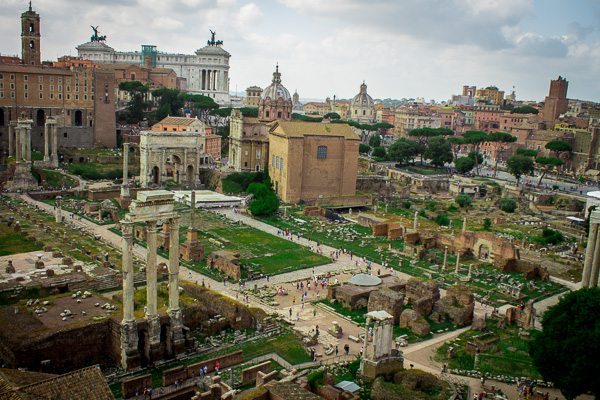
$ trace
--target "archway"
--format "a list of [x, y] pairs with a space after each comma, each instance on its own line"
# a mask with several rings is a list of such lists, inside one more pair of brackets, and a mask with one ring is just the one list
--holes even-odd
[[152, 169], [152, 182], [157, 185], [160, 183], [160, 174], [159, 176], [160, 171], [157, 165]]
[[4, 109], [2, 108], [0, 108], [0, 126], [4, 126], [5, 124], [5, 120]]
[[172, 177], [173, 176], [175, 180], [178, 184], [180, 183], [180, 179], [181, 171], [180, 173], [181, 167], [181, 159], [178, 155], [173, 155], [172, 157], [172, 161], [171, 166], [173, 173]]
[[188, 165], [187, 170], [187, 180], [189, 184], [194, 184], [194, 169], [192, 165]]
[[44, 126], [45, 120], [45, 114], [44, 110], [39, 109], [36, 114], [36, 125], [39, 126]]
[[490, 249], [487, 245], [483, 244], [481, 244], [478, 251], [478, 258], [482, 260], [488, 260], [490, 255]]
[[81, 110], [76, 110], [74, 116], [74, 125], [77, 126], [82, 126], [83, 124], [83, 115]]

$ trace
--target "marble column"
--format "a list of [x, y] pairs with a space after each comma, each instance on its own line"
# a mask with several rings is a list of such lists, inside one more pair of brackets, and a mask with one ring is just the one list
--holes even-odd
[[169, 251], [169, 313], [179, 311], [179, 284], [178, 280], [179, 270], [179, 218], [172, 218], [169, 223], [170, 234]]
[[465, 217], [464, 216], [463, 221], [462, 232], [466, 232], [467, 222], [467, 218]]
[[134, 281], [133, 258], [133, 223], [122, 221], [121, 223], [122, 237], [122, 262], [123, 284], [123, 321], [135, 321], [134, 314]]
[[121, 188], [121, 200], [131, 197], [130, 196], [128, 180], [128, 161], [129, 147], [129, 143], [123, 143], [123, 178]]
[[52, 136], [51, 157], [52, 165], [56, 168], [57, 168], [59, 163], [58, 154], [58, 133], [56, 120], [55, 119], [52, 125]]
[[9, 141], [8, 155], [12, 157], [13, 155], [14, 157], [14, 145], [15, 147], [14, 138], [14, 125], [9, 121], [8, 127]]
[[157, 221], [147, 221], [147, 241], [146, 278], [147, 300], [145, 318], [147, 320], [148, 330], [149, 359], [153, 361], [161, 358], [160, 351], [160, 337], [161, 327], [160, 320], [157, 309], [157, 228]]
[[50, 125], [48, 121], [44, 124], [44, 156], [43, 161], [45, 162], [49, 162], [50, 160], [50, 155], [49, 151], [50, 143], [50, 136], [51, 132]]
[[26, 128], [22, 126], [21, 126], [19, 127], [18, 128], [18, 132], [20, 143], [20, 156], [18, 162], [27, 161], [26, 154], [27, 149], [26, 144]]
[[[590, 283], [593, 260], [594, 251], [597, 244], [598, 236], [599, 225], [595, 223], [590, 222], [590, 226], [585, 256], [584, 267], [582, 275], [582, 287], [585, 288], [589, 287]], [[591, 214], [590, 217], [591, 220]]]
[[413, 225], [413, 229], [416, 230], [418, 225], [418, 213], [419, 212], [415, 211], [414, 216]]
[[470, 280], [472, 273], [472, 264], [469, 265], [468, 274], [467, 276]]
[[16, 124], [13, 128], [15, 144], [14, 142], [14, 154], [16, 162], [19, 163], [21, 160], [22, 149], [21, 140], [21, 129], [22, 128], [17, 125]]
[[[598, 281], [600, 269], [600, 245], [597, 238], [594, 245], [594, 251], [592, 264], [590, 277], [590, 281], [588, 287], [590, 288], [594, 288], [598, 286]], [[599, 224], [594, 224], [597, 225]]]
[[448, 248], [446, 245], [444, 248], [444, 254], [442, 270], [445, 271], [446, 271], [447, 267], [447, 260]]
[[455, 273], [458, 274], [459, 272], [460, 253], [460, 251], [457, 251], [456, 254], [456, 258]]
[[26, 155], [26, 160], [28, 163], [31, 162], [32, 158], [31, 150], [31, 125], [28, 126], [30, 127], [25, 128], [25, 134], [26, 148], [26, 152], [25, 157]]

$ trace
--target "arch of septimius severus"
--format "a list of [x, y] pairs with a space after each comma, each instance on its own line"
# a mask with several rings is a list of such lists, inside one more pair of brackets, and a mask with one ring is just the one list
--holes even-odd
[[[130, 205], [129, 212], [121, 223], [122, 235], [123, 311], [123, 319], [121, 323], [121, 363], [124, 369], [130, 369], [144, 364], [162, 359], [164, 355], [173, 355], [183, 351], [185, 342], [183, 331], [182, 314], [179, 305], [179, 217], [174, 208], [174, 193], [162, 190], [139, 192]], [[134, 223], [145, 223], [147, 227], [146, 288], [147, 296], [146, 311], [143, 319], [136, 319], [134, 313], [133, 229]], [[167, 312], [168, 322], [159, 316], [157, 300], [157, 225], [159, 221], [168, 224], [170, 230], [168, 274], [168, 289], [169, 299]]]
[[582, 278], [582, 287], [587, 288], [597, 287], [598, 283], [600, 267], [600, 210], [595, 210], [590, 213], [590, 224], [583, 271]]

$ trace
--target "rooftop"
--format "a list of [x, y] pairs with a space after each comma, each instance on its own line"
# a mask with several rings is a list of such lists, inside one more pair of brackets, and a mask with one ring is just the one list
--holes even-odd
[[362, 274], [357, 274], [352, 277], [349, 281], [349, 283], [359, 286], [376, 286], [381, 284], [382, 282], [381, 278], [377, 277], [377, 276], [360, 273]]
[[196, 118], [180, 117], [171, 116], [167, 116], [167, 117], [157, 123], [156, 125], [160, 124], [167, 125], [188, 126], [189, 126], [196, 122], [200, 122], [200, 120]]
[[298, 121], [286, 121], [280, 120], [275, 123], [269, 132], [276, 136], [301, 138], [305, 136], [341, 136], [349, 140], [359, 140], [359, 138], [354, 132], [350, 126], [346, 124], [334, 124]]

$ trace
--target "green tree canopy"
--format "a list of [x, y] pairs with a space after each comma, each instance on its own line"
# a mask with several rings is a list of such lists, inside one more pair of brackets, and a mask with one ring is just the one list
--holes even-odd
[[322, 122], [323, 118], [324, 117], [313, 117], [296, 113], [292, 113], [291, 117], [295, 120], [298, 120], [306, 122]]
[[516, 153], [518, 155], [526, 157], [534, 157], [536, 156], [538, 152], [537, 150], [522, 148], [517, 148]]
[[430, 160], [431, 164], [439, 167], [443, 167], [445, 163], [449, 163], [452, 162], [453, 158], [452, 148], [449, 142], [443, 137], [432, 137], [428, 142], [424, 155], [426, 159]]
[[527, 105], [523, 106], [517, 107], [514, 107], [511, 111], [511, 113], [524, 114], [538, 114], [539, 112], [537, 109], [531, 106]]
[[253, 198], [249, 206], [250, 212], [255, 216], [267, 216], [276, 212], [279, 207], [280, 202], [275, 193], [267, 183], [251, 183], [248, 187], [248, 192], [252, 194]]
[[485, 219], [484, 217], [483, 226], [484, 230], [490, 231], [489, 230], [491, 229], [492, 223], [491, 219], [486, 217]]
[[128, 123], [137, 123], [144, 119], [144, 113], [149, 105], [146, 100], [149, 87], [139, 81], [125, 81], [119, 83], [119, 89], [128, 92], [130, 98], [127, 109], [127, 114], [125, 118]]
[[328, 112], [330, 113], [326, 113], [323, 117], [324, 119], [337, 120], [341, 119], [341, 117], [338, 113], [334, 112]]
[[600, 398], [600, 379], [598, 379], [598, 361], [600, 357], [600, 321], [598, 317], [600, 313], [600, 288], [578, 290], [567, 293], [556, 305], [549, 308], [544, 314], [542, 321], [542, 332], [535, 334], [530, 347], [530, 354], [536, 367], [545, 380], [553, 382], [566, 398], [570, 400], [589, 391], [596, 398]]
[[509, 172], [515, 177], [517, 181], [518, 186], [520, 179], [523, 175], [532, 173], [534, 170], [534, 164], [533, 160], [529, 157], [524, 156], [520, 155], [513, 155], [508, 158], [507, 163], [507, 167]]
[[381, 159], [385, 159], [387, 156], [385, 148], [382, 146], [376, 146], [378, 147], [374, 147], [372, 152], [372, 156]]
[[481, 153], [474, 150], [473, 150], [468, 153], [467, 157], [472, 159], [476, 165], [482, 163], [484, 158], [483, 159], [483, 155]]
[[181, 116], [181, 110], [184, 104], [184, 99], [182, 93], [177, 89], [160, 88], [152, 91], [152, 95], [158, 103], [158, 109], [155, 114], [155, 118], [159, 121], [168, 115], [175, 116]]
[[371, 147], [369, 145], [362, 143], [360, 143], [359, 146], [359, 153], [362, 154], [367, 154], [371, 151]]
[[469, 130], [464, 133], [463, 138], [463, 142], [466, 143], [473, 144], [477, 144], [477, 145], [484, 142], [489, 139], [488, 138], [488, 134], [482, 131], [473, 130]]
[[568, 152], [572, 151], [572, 147], [568, 142], [560, 140], [552, 140], [545, 145], [545, 148], [549, 150], [554, 151], [558, 153], [564, 152]]
[[379, 135], [375, 134], [369, 138], [369, 146], [374, 147], [382, 146], [381, 145], [381, 139]]
[[495, 132], [489, 133], [486, 140], [490, 142], [495, 142], [510, 143], [515, 142], [517, 141], [517, 137], [502, 131], [499, 131]]
[[390, 145], [388, 149], [388, 158], [401, 164], [406, 164], [419, 154], [418, 145], [416, 142], [402, 138], [401, 138]]
[[469, 157], [459, 157], [455, 162], [455, 167], [458, 173], [465, 174], [469, 172], [474, 168], [475, 164], [475, 162], [473, 158]]

